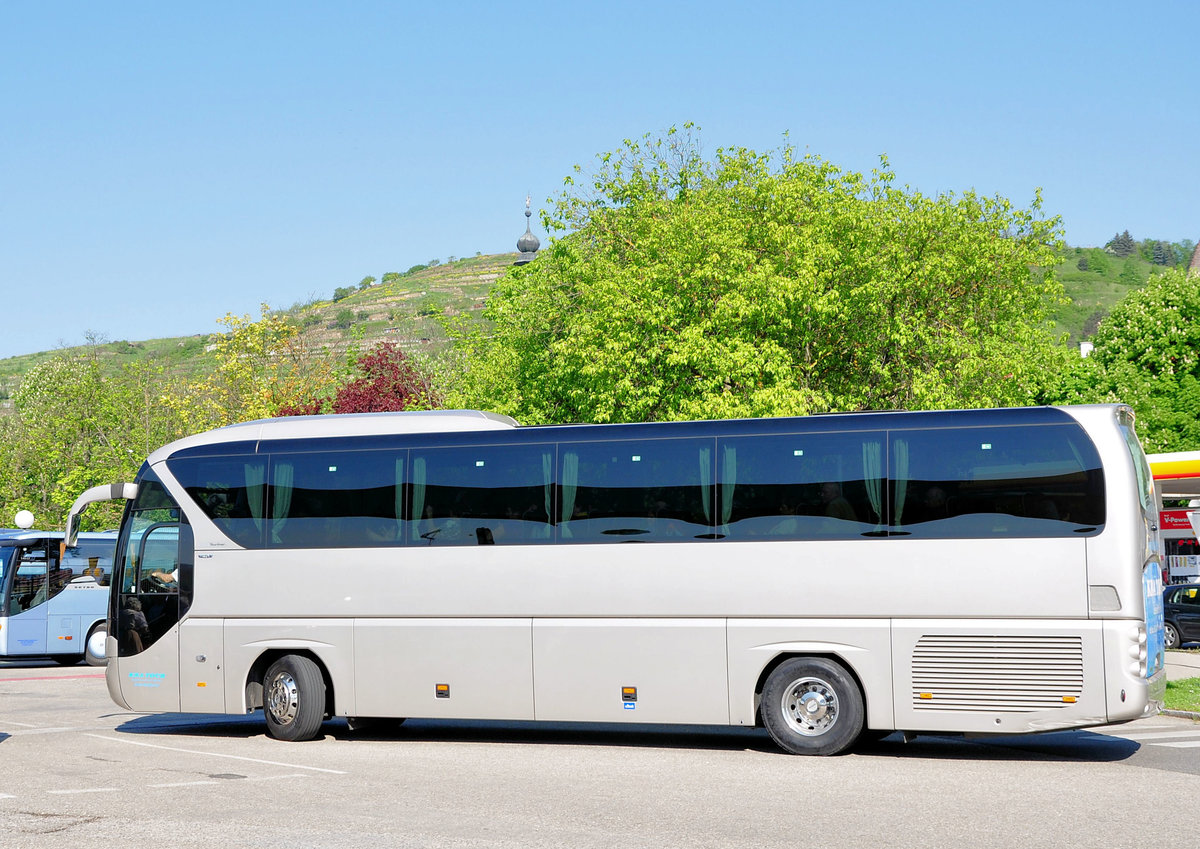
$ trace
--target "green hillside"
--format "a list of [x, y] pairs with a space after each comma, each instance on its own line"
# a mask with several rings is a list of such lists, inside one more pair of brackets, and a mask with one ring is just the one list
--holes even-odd
[[[434, 356], [445, 350], [448, 341], [440, 321], [441, 317], [480, 313], [491, 286], [512, 266], [516, 253], [467, 258], [414, 270], [401, 275], [388, 275], [390, 281], [354, 291], [342, 299], [313, 301], [277, 310], [298, 322], [307, 343], [343, 351], [356, 342], [361, 349], [386, 340], [398, 342], [407, 352]], [[222, 329], [215, 323], [222, 316], [214, 316], [210, 329], [191, 336], [137, 341], [109, 341], [95, 347], [97, 352], [114, 371], [127, 363], [149, 361], [180, 374], [195, 374], [204, 367], [204, 354], [212, 334]], [[0, 360], [0, 400], [9, 398], [27, 371], [63, 352], [52, 350]]]
[[[1070, 303], [1059, 308], [1054, 315], [1056, 333], [1069, 333], [1071, 341], [1076, 344], [1092, 335], [1098, 323], [1126, 294], [1145, 285], [1152, 274], [1161, 273], [1166, 267], [1153, 264], [1137, 254], [1124, 258], [1113, 257], [1096, 248], [1066, 248], [1062, 262], [1054, 268], [1056, 276], [1063, 286]], [[1079, 267], [1081, 259], [1085, 260], [1086, 270]], [[1096, 262], [1098, 253], [1104, 255], [1104, 260]]]
[[337, 301], [327, 300], [294, 306], [284, 312], [294, 317], [303, 329], [304, 339], [311, 344], [341, 350], [356, 342], [364, 348], [380, 341], [395, 341], [407, 350], [437, 353], [445, 349], [447, 342], [441, 318], [481, 312], [492, 285], [511, 268], [517, 253], [468, 258], [411, 272], [389, 282], [358, 290]]

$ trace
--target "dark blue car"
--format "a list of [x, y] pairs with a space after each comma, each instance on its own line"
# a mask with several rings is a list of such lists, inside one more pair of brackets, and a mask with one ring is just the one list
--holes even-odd
[[1177, 648], [1186, 643], [1200, 641], [1200, 584], [1183, 584], [1168, 586], [1164, 590], [1165, 643], [1167, 648]]

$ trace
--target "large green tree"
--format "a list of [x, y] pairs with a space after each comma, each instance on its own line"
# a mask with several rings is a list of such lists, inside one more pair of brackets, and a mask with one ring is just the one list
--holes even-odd
[[1127, 294], [1106, 316], [1091, 339], [1095, 347], [1089, 357], [1069, 365], [1055, 399], [1067, 403], [1124, 402], [1135, 408], [1138, 435], [1149, 452], [1200, 449], [1200, 279], [1181, 269], [1171, 269], [1151, 277], [1145, 287]]
[[868, 178], [812, 156], [798, 157], [790, 146], [769, 155], [742, 148], [724, 149], [707, 161], [689, 128], [635, 141], [600, 156], [595, 174], [585, 180], [579, 167], [543, 221], [549, 231], [564, 233], [528, 265], [514, 269], [491, 291], [486, 311], [490, 330], [465, 339], [465, 372], [452, 403], [502, 410], [525, 422], [620, 421], [800, 414], [819, 411], [1022, 404], [1038, 398], [1047, 364], [1063, 356], [1046, 329], [1047, 309], [1062, 296], [1060, 284], [1039, 269], [1052, 267], [1060, 240], [1059, 221], [1042, 217], [1039, 197], [1027, 211], [1002, 198], [965, 194], [930, 197], [897, 184], [886, 160]]
[[[27, 373], [13, 398], [13, 414], [0, 417], [0, 522], [8, 525], [17, 510], [32, 509], [39, 527], [60, 527], [68, 507], [81, 492], [93, 485], [131, 480], [144, 459], [157, 448], [184, 435], [226, 424], [274, 415], [281, 406], [335, 391], [350, 371], [332, 351], [307, 349], [298, 340], [298, 329], [263, 305], [261, 318], [228, 315], [221, 323], [228, 331], [213, 337], [202, 378], [175, 378], [153, 362], [106, 369], [97, 344], [61, 354]], [[115, 525], [120, 508], [111, 506], [91, 508], [83, 517], [89, 528]]]
[[[60, 528], [67, 509], [80, 492], [94, 485], [131, 480], [149, 452], [183, 434], [178, 421], [161, 402], [171, 382], [161, 369], [153, 365], [129, 365], [110, 373], [105, 372], [93, 346], [73, 354], [64, 353], [36, 367], [23, 378], [20, 389], [14, 394], [12, 414], [0, 418], [0, 519], [7, 524], [18, 510], [31, 509], [39, 528]], [[89, 528], [115, 527], [120, 508], [110, 507], [92, 510], [84, 519]]]

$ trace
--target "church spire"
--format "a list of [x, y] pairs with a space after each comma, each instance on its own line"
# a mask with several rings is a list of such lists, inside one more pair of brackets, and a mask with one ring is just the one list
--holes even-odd
[[525, 215], [527, 219], [527, 225], [526, 232], [518, 239], [517, 244], [520, 254], [514, 264], [521, 265], [530, 262], [534, 257], [540, 246], [540, 242], [530, 229], [531, 207], [531, 195], [527, 195]]

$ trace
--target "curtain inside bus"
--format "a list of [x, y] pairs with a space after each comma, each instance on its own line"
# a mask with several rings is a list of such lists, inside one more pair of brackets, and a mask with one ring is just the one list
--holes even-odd
[[730, 540], [769, 539], [848, 539], [880, 534], [885, 515], [883, 453], [885, 435], [881, 432], [835, 432], [719, 438], [717, 456], [721, 459], [717, 474], [719, 538]]

